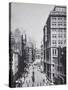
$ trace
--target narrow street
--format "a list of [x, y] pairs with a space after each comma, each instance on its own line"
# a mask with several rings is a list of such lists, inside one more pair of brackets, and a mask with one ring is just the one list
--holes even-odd
[[41, 72], [41, 68], [39, 67], [37, 63], [33, 64], [32, 63], [30, 67], [29, 65], [29, 68], [28, 72], [29, 70], [28, 74], [24, 80], [23, 76], [21, 80], [22, 80], [22, 87], [26, 87], [39, 86], [44, 86], [52, 84], [52, 83], [49, 82], [46, 77], [46, 74], [45, 74]]

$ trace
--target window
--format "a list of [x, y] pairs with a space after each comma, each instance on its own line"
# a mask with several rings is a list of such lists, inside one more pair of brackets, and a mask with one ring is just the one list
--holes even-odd
[[54, 78], [54, 74], [53, 72], [53, 76]]
[[55, 40], [55, 45], [57, 43]]
[[55, 50], [55, 56], [56, 54], [56, 48]]
[[64, 20], [66, 20], [66, 17], [64, 17]]
[[66, 32], [66, 29], [64, 29], [64, 32]]
[[53, 56], [54, 54], [54, 48], [53, 50]]
[[61, 41], [61, 44], [63, 44], [63, 41]]
[[53, 66], [54, 68], [54, 63]]
[[52, 44], [57, 44], [56, 40], [54, 40], [53, 39]]
[[54, 55], [58, 54], [56, 53], [56, 49], [54, 47], [53, 51], [53, 55]]
[[54, 40], [52, 42], [54, 45]]
[[66, 26], [66, 23], [64, 23], [64, 26]]
[[64, 36], [62, 34], [58, 34], [58, 37], [61, 38]]
[[64, 34], [64, 38], [66, 38], [66, 34]]
[[62, 26], [62, 24], [58, 24], [58, 26]]
[[57, 37], [55, 33], [55, 39]]
[[58, 20], [62, 20], [61, 16], [60, 18], [59, 16]]
[[55, 38], [56, 38], [56, 34], [52, 34], [52, 37]]
[[64, 40], [64, 44], [66, 44], [66, 40]]
[[63, 40], [58, 40], [58, 44], [63, 44]]
[[51, 25], [55, 26], [57, 24], [55, 22]]
[[53, 20], [56, 20], [56, 17], [52, 17]]
[[58, 44], [60, 44], [60, 40], [58, 40]]

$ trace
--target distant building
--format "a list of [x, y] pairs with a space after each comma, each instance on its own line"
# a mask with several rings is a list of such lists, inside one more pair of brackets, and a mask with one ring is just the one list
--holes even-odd
[[41, 60], [41, 50], [40, 49], [36, 49], [36, 55], [35, 59], [37, 59]]
[[[66, 58], [62, 59], [64, 58], [61, 57], [65, 56], [66, 57], [66, 7], [62, 6], [55, 6], [54, 10], [52, 11], [51, 11], [50, 15], [49, 15], [45, 26], [44, 27], [43, 31], [44, 35], [43, 37], [44, 41], [44, 63], [45, 61], [44, 66], [44, 71], [46, 72], [48, 79], [57, 84], [60, 83], [58, 84], [66, 83]], [[64, 65], [63, 63], [64, 61]]]
[[26, 66], [26, 60], [27, 62], [26, 57], [26, 34], [22, 34], [21, 37], [21, 50], [22, 54], [19, 60], [19, 64], [18, 66], [19, 68], [19, 72], [21, 76], [23, 74], [25, 70], [24, 70]]
[[44, 46], [42, 42], [41, 44], [41, 65], [44, 72]]
[[29, 42], [27, 47], [28, 51], [28, 62], [31, 63], [32, 63], [32, 44], [30, 43]]
[[41, 48], [41, 60], [43, 63], [44, 57], [44, 47], [42, 43]]
[[24, 69], [26, 65], [26, 34], [22, 34], [21, 36], [19, 29], [16, 29], [14, 33], [11, 33], [10, 40], [11, 38], [10, 42], [11, 40], [10, 44], [11, 42], [10, 50], [11, 48], [10, 53], [10, 62], [11, 66], [10, 64], [11, 67], [10, 67], [12, 71], [13, 75], [12, 74], [13, 78], [13, 79], [14, 84], [16, 80], [21, 77], [24, 72]]
[[17, 29], [19, 28], [15, 29], [14, 33], [13, 33], [15, 41], [14, 50], [18, 52], [19, 52], [20, 55], [22, 55], [22, 54], [21, 50], [22, 51], [21, 47], [22, 49], [21, 40], [21, 33], [19, 29]]
[[26, 49], [27, 54], [26, 58], [27, 56], [27, 61], [28, 63], [32, 63], [35, 59], [35, 49], [32, 42], [27, 42]]

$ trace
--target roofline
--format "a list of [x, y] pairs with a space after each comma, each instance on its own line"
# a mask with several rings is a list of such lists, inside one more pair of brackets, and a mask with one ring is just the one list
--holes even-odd
[[63, 5], [58, 6], [60, 5], [55, 5], [54, 9], [52, 10], [54, 11], [56, 7], [62, 8], [66, 8], [66, 6], [61, 6]]

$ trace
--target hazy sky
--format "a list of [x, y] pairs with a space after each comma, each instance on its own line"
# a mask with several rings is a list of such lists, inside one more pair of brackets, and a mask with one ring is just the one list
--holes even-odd
[[43, 35], [43, 28], [46, 23], [47, 18], [51, 10], [53, 10], [54, 6], [52, 5], [46, 5], [42, 4], [44, 5], [40, 4], [32, 4], [18, 3], [12, 3], [11, 14], [11, 30], [13, 31], [17, 28], [18, 28], [23, 32], [24, 30], [27, 34], [27, 36], [35, 40], [36, 42], [37, 47], [39, 48], [39, 46], [40, 46]]

